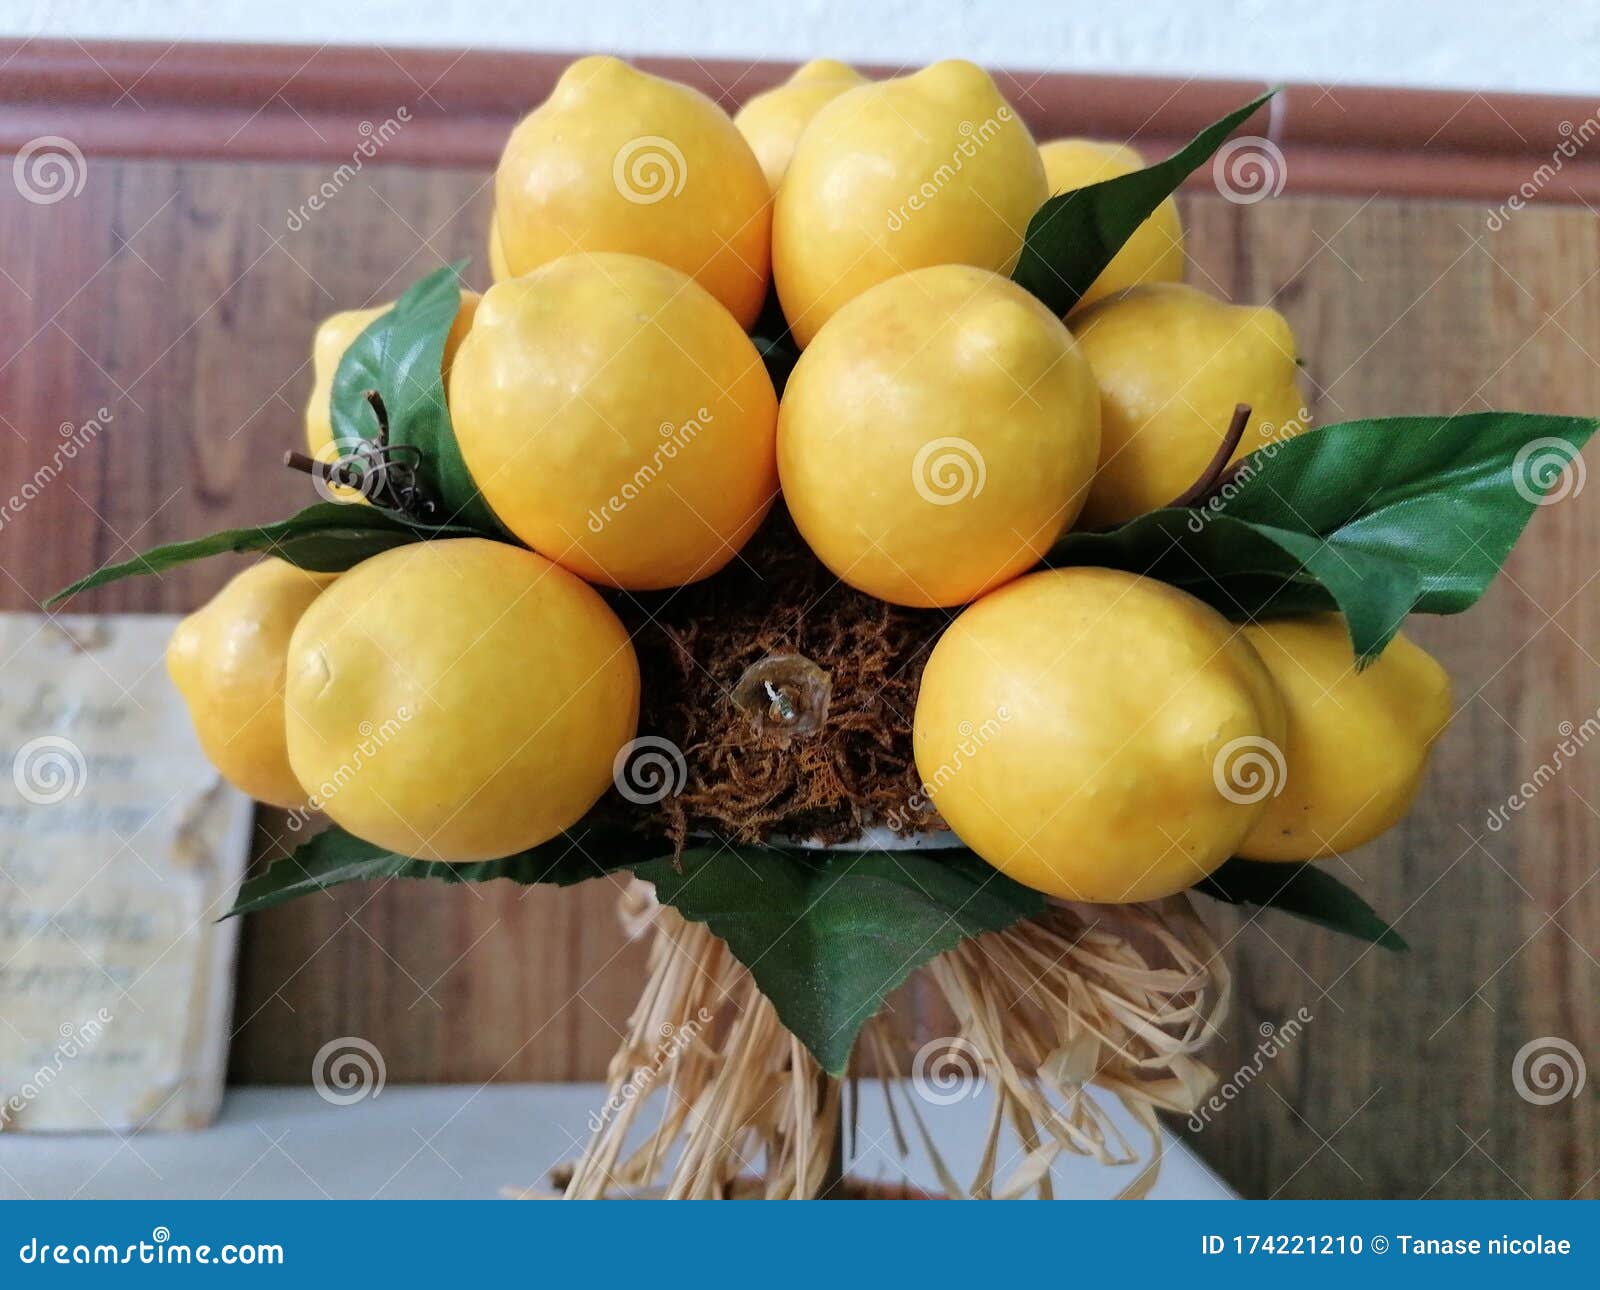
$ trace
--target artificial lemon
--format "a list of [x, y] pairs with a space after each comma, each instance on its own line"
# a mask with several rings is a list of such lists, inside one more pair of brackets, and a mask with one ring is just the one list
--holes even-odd
[[758, 526], [777, 492], [774, 446], [777, 400], [760, 355], [734, 318], [705, 290], [677, 270], [641, 257], [616, 253], [568, 256], [489, 290], [453, 368], [449, 391], [453, 425], [467, 466], [498, 518], [523, 542], [591, 581], [634, 590], [677, 586], [708, 576], [728, 562]]
[[[1185, 266], [1182, 229], [1175, 200], [1169, 197], [1136, 229], [1074, 307], [1080, 309], [1112, 293], [1145, 282], [1180, 282]], [[1064, 138], [1039, 145], [1049, 191], [1053, 196], [1144, 169], [1145, 159], [1132, 147], [1079, 138]]]
[[168, 672], [185, 701], [204, 753], [228, 782], [255, 799], [287, 808], [304, 802], [306, 796], [292, 772], [285, 745], [284, 712], [285, 661], [291, 634], [304, 612], [336, 575], [310, 573], [273, 557], [251, 567], [232, 578], [210, 602], [178, 623], [165, 653]]
[[865, 78], [846, 64], [830, 59], [817, 59], [804, 64], [782, 85], [753, 97], [734, 115], [734, 122], [751, 146], [774, 192], [785, 174], [799, 136], [814, 115], [826, 104], [847, 90], [864, 83]]
[[1081, 521], [1088, 528], [1107, 527], [1171, 502], [1198, 480], [1221, 444], [1237, 404], [1250, 404], [1253, 413], [1233, 460], [1306, 429], [1310, 420], [1299, 384], [1295, 340], [1285, 319], [1272, 308], [1229, 304], [1188, 285], [1163, 283], [1134, 287], [1073, 316], [1070, 325], [1094, 371], [1102, 398], [1103, 434], [1100, 467]]
[[1016, 881], [1061, 898], [1112, 903], [1153, 899], [1186, 889], [1228, 860], [1262, 813], [1262, 802], [1222, 791], [1217, 767], [1241, 747], [1282, 738], [1281, 704], [1264, 666], [1244, 637], [1211, 608], [1167, 584], [1110, 569], [1072, 568], [1037, 573], [1015, 581], [972, 605], [946, 630], [929, 657], [914, 715], [914, 750], [919, 774], [938, 812], [968, 847]]
[[801, 356], [786, 386], [779, 419], [779, 469], [785, 501], [801, 534], [824, 564], [850, 585], [886, 601], [920, 607], [962, 604], [1031, 567], [1075, 517], [1087, 493], [1099, 449], [1099, 411], [1093, 376], [1064, 325], [1026, 290], [990, 271], [948, 264], [904, 274], [869, 289], [836, 313]]
[[609, 787], [615, 756], [635, 734], [640, 678], [633, 648], [621, 623], [591, 587], [535, 553], [482, 538], [405, 545], [366, 560], [345, 574], [303, 616], [289, 644], [286, 694], [288, 755], [296, 776], [321, 810], [354, 835], [407, 856], [446, 861], [484, 860], [512, 854], [547, 840], [578, 821]]
[[1358, 672], [1345, 620], [1336, 614], [1270, 620], [1244, 629], [1283, 694], [1287, 721], [1279, 774], [1264, 813], [1239, 848], [1242, 855], [1261, 860], [1306, 860], [1346, 852], [1375, 838], [1402, 820], [1415, 796], [1433, 744], [1448, 723], [1452, 710], [1450, 679], [1436, 659], [1403, 636], [1396, 636], [1373, 664]]
[[506, 146], [495, 177], [498, 228], [509, 272], [518, 276], [576, 251], [627, 252], [659, 260], [695, 278], [747, 328], [763, 306], [769, 277], [770, 193], [761, 166], [728, 115], [712, 100], [687, 86], [644, 73], [613, 57], [593, 56], [571, 63], [546, 101], [517, 125]]
[[822, 106], [801, 135], [776, 198], [772, 248], [774, 277], [784, 314], [799, 345], [808, 344], [832, 314], [869, 287], [908, 270], [940, 264], [967, 264], [1008, 274], [1019, 258], [1027, 223], [1047, 196], [1043, 166], [1028, 130], [983, 70], [968, 62], [956, 60], [936, 63], [913, 75], [857, 86]]
[[504, 248], [500, 238], [497, 217], [491, 215], [488, 237], [488, 258], [492, 281], [497, 283], [513, 276], [506, 261]]
[[[340, 454], [334, 446], [331, 413], [332, 387], [340, 362], [350, 346], [372, 322], [393, 308], [392, 303], [368, 309], [345, 311], [331, 315], [318, 326], [314, 336], [312, 353], [313, 387], [305, 412], [306, 443], [309, 453], [316, 459], [331, 463]], [[463, 289], [457, 316], [446, 339], [442, 363], [443, 373], [447, 376], [459, 345], [471, 328], [480, 296], [475, 292]]]

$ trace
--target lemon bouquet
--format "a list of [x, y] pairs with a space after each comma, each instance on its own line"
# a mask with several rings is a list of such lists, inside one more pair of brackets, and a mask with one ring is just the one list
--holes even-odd
[[[1474, 604], [1597, 423], [1509, 411], [1312, 425], [1294, 335], [1280, 314], [1187, 287], [1175, 189], [1271, 96], [1245, 104], [1163, 162], [1081, 139], [1038, 143], [983, 70], [956, 60], [882, 82], [818, 61], [730, 116], [703, 94], [608, 58], [582, 58], [511, 134], [495, 177], [489, 289], [480, 296], [444, 265], [387, 305], [335, 315], [317, 331], [305, 450], [288, 454], [322, 498], [290, 518], [175, 544], [94, 572], [61, 595], [227, 551], [263, 554], [174, 633], [168, 665], [218, 771], [261, 801], [333, 823], [243, 885], [236, 914], [351, 881], [570, 883], [625, 872], [624, 918], [655, 936], [648, 983], [611, 1070], [608, 1102], [563, 1186], [567, 1195], [814, 1196], [838, 1188], [849, 1075], [899, 1072], [915, 1045], [884, 1001], [919, 971], [950, 1007], [959, 1044], [996, 1091], [994, 1132], [976, 1180], [940, 1175], [952, 1194], [1047, 1194], [1061, 1152], [1134, 1159], [1091, 1087], [1121, 1099], [1154, 1134], [1157, 1110], [1193, 1111], [1213, 1081], [1202, 1055], [1229, 1000], [1228, 968], [1196, 910], [1202, 898], [1275, 908], [1394, 950], [1404, 942], [1316, 860], [1365, 844], [1405, 815], [1453, 706], [1444, 670], [1398, 631], [1409, 613], [1455, 614]], [[1003, 1171], [994, 1145], [1004, 1123], [1020, 1144]]]

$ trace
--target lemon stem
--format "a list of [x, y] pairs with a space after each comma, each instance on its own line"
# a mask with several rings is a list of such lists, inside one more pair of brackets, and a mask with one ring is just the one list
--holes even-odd
[[286, 467], [308, 475], [319, 476], [326, 481], [332, 483], [330, 464], [296, 451], [286, 451], [283, 458], [283, 463]]
[[375, 389], [368, 389], [363, 392], [363, 396], [372, 409], [377, 422], [378, 430], [377, 443], [381, 446], [386, 445], [389, 433], [389, 421], [385, 404], [379, 391]]
[[1184, 492], [1167, 504], [1168, 508], [1193, 507], [1206, 500], [1222, 482], [1229, 463], [1240, 443], [1252, 411], [1250, 405], [1242, 403], [1235, 406], [1232, 418], [1215, 454], [1198, 479]]

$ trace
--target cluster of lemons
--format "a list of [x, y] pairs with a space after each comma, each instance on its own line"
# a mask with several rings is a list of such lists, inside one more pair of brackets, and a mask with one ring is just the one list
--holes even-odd
[[[640, 677], [629, 637], [595, 586], [634, 593], [674, 587], [710, 576], [734, 558], [780, 496], [815, 555], [845, 583], [897, 605], [961, 611], [930, 655], [914, 720], [916, 761], [938, 812], [975, 852], [1025, 883], [1067, 898], [1144, 900], [1187, 888], [1233, 854], [1299, 860], [1356, 846], [1401, 818], [1449, 711], [1449, 686], [1438, 664], [1403, 639], [1358, 674], [1342, 621], [1327, 615], [1238, 628], [1168, 584], [1100, 568], [1027, 573], [1070, 527], [1107, 528], [1174, 500], [1216, 455], [1236, 403], [1255, 409], [1238, 454], [1306, 428], [1293, 335], [1273, 309], [1237, 306], [1184, 284], [1182, 229], [1170, 199], [1153, 213], [1064, 320], [1011, 280], [1029, 220], [1049, 196], [1138, 169], [1132, 150], [1075, 139], [1038, 144], [985, 72], [960, 60], [875, 82], [834, 61], [813, 62], [730, 117], [706, 95], [604, 56], [578, 60], [509, 138], [495, 178], [489, 291], [466, 292], [443, 358], [450, 417], [472, 479], [518, 545], [467, 537], [386, 551], [334, 579], [270, 560], [246, 572], [178, 630], [169, 657], [209, 755], [231, 780], [266, 802], [313, 802], [352, 833], [407, 855], [451, 861], [493, 858], [534, 846], [576, 823], [603, 794], [636, 731]], [[335, 315], [317, 333], [307, 439], [323, 459], [335, 451], [328, 400], [339, 358], [381, 309]], [[772, 292], [800, 354], [780, 399], [751, 335]]]

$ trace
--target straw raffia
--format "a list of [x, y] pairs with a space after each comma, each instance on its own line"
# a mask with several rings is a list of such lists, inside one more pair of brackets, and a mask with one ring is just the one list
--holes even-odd
[[[883, 1080], [895, 1138], [902, 1154], [908, 1149], [904, 1108], [948, 1195], [1002, 1198], [1052, 1194], [1050, 1167], [1064, 1151], [1111, 1164], [1132, 1164], [1140, 1158], [1089, 1091], [1091, 1085], [1118, 1098], [1151, 1136], [1152, 1154], [1122, 1196], [1142, 1196], [1154, 1184], [1160, 1165], [1159, 1109], [1186, 1115], [1201, 1103], [1216, 1077], [1198, 1056], [1226, 1015], [1232, 985], [1224, 960], [1185, 896], [1140, 905], [1102, 906], [1053, 902], [1046, 914], [962, 943], [923, 968], [950, 1006], [959, 1032], [946, 1043], [970, 1057], [997, 1095], [984, 1153], [975, 1177], [964, 1187], [946, 1165], [916, 1096], [894, 1079], [914, 1052], [919, 1069], [938, 1049], [897, 1033], [886, 1015], [868, 1024], [856, 1048], [857, 1067], [869, 1060]], [[579, 1160], [557, 1177], [566, 1199], [628, 1196], [801, 1198], [842, 1192], [834, 1146], [840, 1136], [843, 1093], [780, 1022], [748, 973], [709, 930], [657, 905], [648, 885], [634, 881], [623, 896], [623, 918], [636, 935], [654, 928], [648, 983], [610, 1068], [602, 1122]], [[626, 1155], [624, 1142], [644, 1103], [653, 1095], [663, 1100], [661, 1121]], [[1022, 1159], [999, 1181], [1001, 1136], [1008, 1125], [1021, 1145]]]

